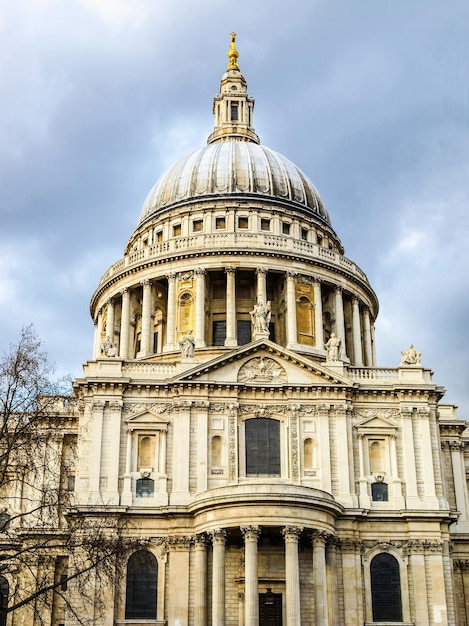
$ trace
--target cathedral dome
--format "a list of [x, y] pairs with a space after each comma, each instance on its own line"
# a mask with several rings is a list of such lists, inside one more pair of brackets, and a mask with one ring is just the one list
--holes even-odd
[[264, 146], [259, 145], [253, 141], [215, 141], [183, 158], [163, 174], [151, 190], [146, 199], [140, 215], [139, 224], [180, 203], [186, 204], [192, 200], [200, 201], [206, 198], [212, 200], [219, 196], [251, 195], [269, 199], [304, 210], [330, 225], [329, 216], [315, 187], [302, 171], [284, 156]]

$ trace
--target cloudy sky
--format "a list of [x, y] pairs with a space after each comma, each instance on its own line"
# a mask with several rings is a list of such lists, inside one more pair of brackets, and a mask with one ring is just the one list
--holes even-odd
[[213, 126], [211, 105], [226, 65], [231, 30], [236, 32], [240, 67], [256, 100], [255, 126], [262, 143], [287, 156], [311, 178], [319, 190], [347, 253], [367, 274], [382, 305], [377, 323], [378, 362], [384, 366], [397, 366], [401, 351], [412, 342], [423, 355], [422, 364], [435, 370], [434, 380], [447, 388], [446, 401], [458, 404], [460, 418], [469, 419], [469, 3], [465, 0], [354, 0], [239, 0], [235, 3], [205, 0], [0, 0], [0, 351], [17, 338], [22, 326], [33, 322], [60, 374], [81, 375], [81, 364], [91, 357], [93, 328], [87, 304], [101, 276], [120, 256], [137, 222], [145, 196], [160, 174], [181, 156], [204, 144]]

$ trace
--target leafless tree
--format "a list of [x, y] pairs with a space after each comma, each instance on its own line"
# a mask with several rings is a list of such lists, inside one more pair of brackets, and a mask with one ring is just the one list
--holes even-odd
[[[94, 591], [114, 584], [121, 575], [119, 569], [127, 553], [142, 546], [142, 541], [130, 539], [129, 527], [119, 516], [97, 510], [93, 516], [83, 516], [73, 506], [74, 471], [78, 421], [77, 401], [73, 397], [69, 380], [53, 380], [54, 370], [33, 328], [25, 327], [17, 340], [0, 360], [0, 626], [4, 624], [8, 613], [17, 611], [27, 614], [26, 623], [50, 623], [68, 614], [78, 624], [95, 623], [103, 599]], [[84, 609], [86, 605], [93, 608], [90, 614]], [[80, 609], [73, 602], [80, 597]]]

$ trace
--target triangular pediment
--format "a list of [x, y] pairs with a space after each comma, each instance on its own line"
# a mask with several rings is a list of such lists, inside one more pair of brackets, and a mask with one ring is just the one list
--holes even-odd
[[129, 426], [133, 425], [133, 426], [142, 428], [147, 427], [157, 427], [161, 428], [166, 427], [169, 422], [160, 416], [148, 410], [144, 410], [126, 419], [125, 421]]
[[365, 419], [354, 425], [357, 430], [370, 433], [379, 431], [382, 432], [391, 430], [395, 431], [397, 428], [396, 424], [387, 419], [383, 417], [378, 416], [374, 416]]
[[267, 340], [262, 340], [241, 347], [195, 367], [174, 378], [175, 382], [192, 381], [223, 384], [234, 384], [260, 386], [305, 385], [329, 385], [352, 386], [353, 382], [320, 364]]

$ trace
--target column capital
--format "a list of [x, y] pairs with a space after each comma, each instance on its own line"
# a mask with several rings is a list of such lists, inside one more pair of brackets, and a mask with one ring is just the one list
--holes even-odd
[[354, 295], [353, 297], [352, 295], [352, 304], [355, 305], [359, 305], [360, 303], [360, 301], [358, 297]]
[[263, 268], [257, 268], [256, 271], [256, 275], [261, 274], [265, 275], [266, 273], [267, 275], [267, 269]]
[[129, 293], [129, 289], [126, 287], [122, 289], [119, 292], [120, 295], [123, 296], [128, 293]]
[[245, 541], [248, 540], [253, 540], [257, 541], [261, 531], [259, 527], [260, 526], [241, 526], [240, 529], [244, 537]]
[[176, 274], [175, 272], [171, 272], [166, 275], [168, 282], [170, 282], [174, 283], [176, 279]]
[[298, 273], [289, 270], [285, 272], [287, 279], [295, 279], [298, 275]]
[[316, 530], [311, 534], [311, 538], [313, 546], [318, 545], [325, 545], [333, 535], [329, 532], [325, 530], [319, 529], [317, 530]]
[[111, 306], [115, 304], [115, 302], [114, 297], [111, 297], [106, 300], [106, 304], [107, 306], [111, 305]]
[[149, 279], [145, 279], [141, 281], [141, 285], [144, 287], [150, 287], [152, 286], [152, 282]]
[[205, 549], [208, 543], [208, 538], [206, 533], [199, 533], [201, 534], [196, 534], [193, 538], [193, 543], [196, 549]]
[[340, 285], [336, 285], [335, 287], [335, 291], [336, 295], [342, 294], [344, 290], [344, 287]]
[[281, 531], [282, 535], [283, 535], [285, 540], [293, 540], [298, 541], [301, 534], [303, 530], [303, 527], [291, 526], [285, 526]]
[[313, 285], [321, 285], [324, 281], [324, 279], [319, 277], [312, 277], [313, 283]]
[[225, 545], [226, 541], [226, 531], [223, 529], [218, 528], [220, 529], [214, 529], [208, 532], [212, 540], [212, 544], [223, 545]]
[[205, 268], [196, 268], [194, 271], [195, 275], [198, 276], [205, 276], [206, 274], [207, 273]]
[[236, 271], [236, 268], [234, 267], [225, 267], [224, 269], [225, 273], [233, 273], [233, 275]]

